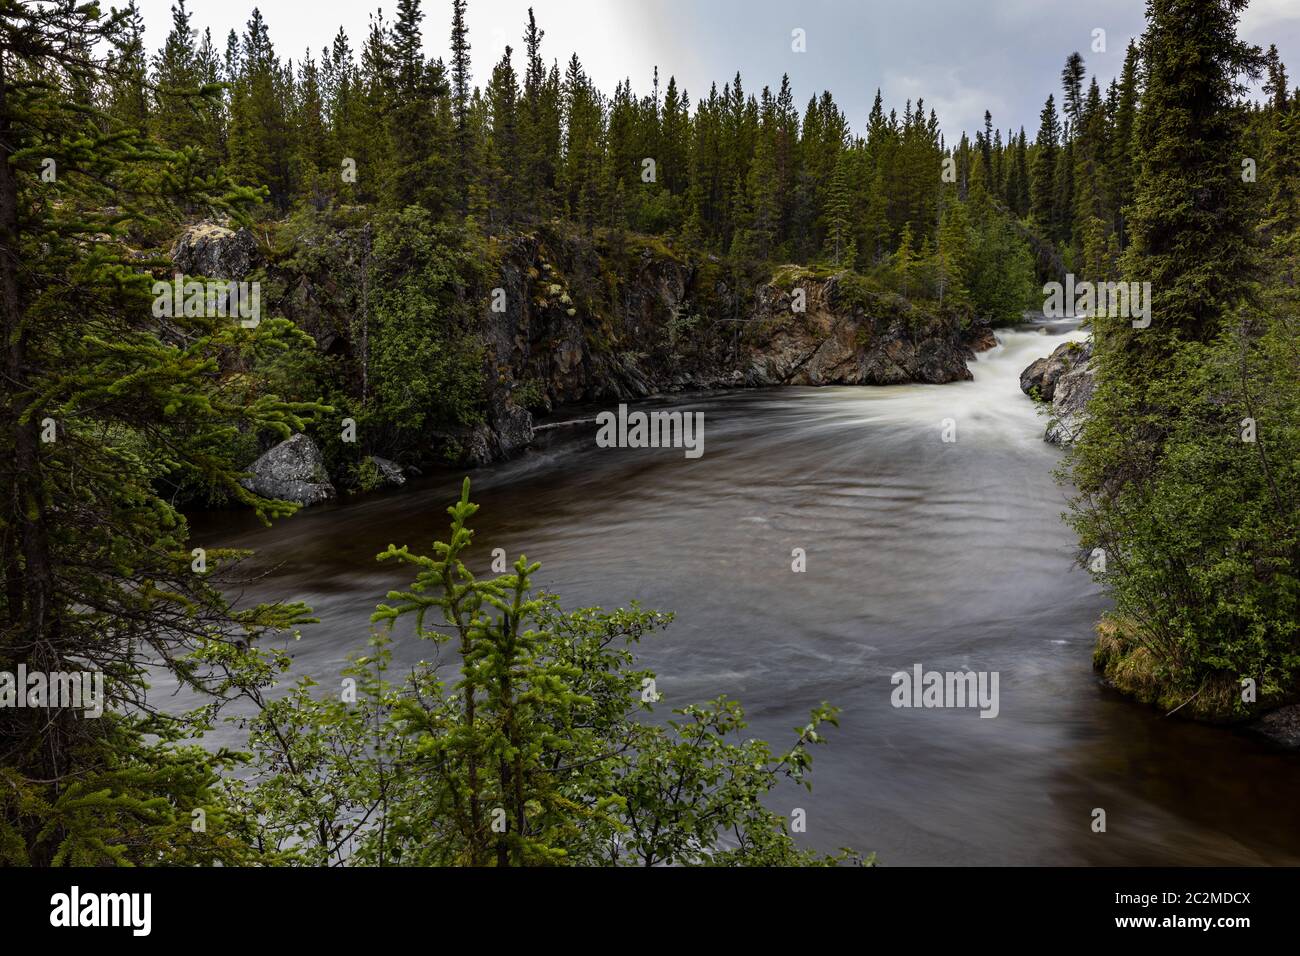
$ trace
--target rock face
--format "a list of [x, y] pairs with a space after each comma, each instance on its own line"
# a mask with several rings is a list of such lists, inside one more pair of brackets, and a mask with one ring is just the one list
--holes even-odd
[[1048, 443], [1067, 445], [1076, 440], [1086, 419], [1086, 406], [1095, 391], [1095, 378], [1091, 362], [1087, 360], [1072, 368], [1057, 380], [1052, 406], [1052, 419], [1045, 434], [1045, 439]]
[[245, 228], [234, 231], [211, 222], [201, 222], [187, 228], [171, 249], [171, 257], [178, 270], [185, 275], [218, 279], [237, 280], [244, 278], [255, 266], [259, 254], [254, 236]]
[[1300, 703], [1281, 707], [1268, 713], [1250, 725], [1250, 729], [1285, 747], [1292, 748], [1300, 748]]
[[1025, 394], [1049, 402], [1053, 401], [1056, 385], [1062, 375], [1081, 362], [1086, 362], [1091, 356], [1091, 343], [1068, 342], [1059, 346], [1047, 357], [1038, 359], [1022, 372], [1020, 378], [1020, 387]]
[[240, 480], [244, 487], [263, 497], [289, 501], [306, 506], [320, 503], [335, 497], [335, 490], [328, 477], [320, 450], [310, 438], [300, 433], [273, 447], [248, 466], [251, 477]]
[[[914, 307], [900, 297], [867, 291], [861, 279], [849, 273], [826, 275], [786, 266], [775, 279], [744, 295], [728, 285], [729, 275], [715, 258], [679, 257], [669, 248], [648, 247], [616, 260], [615, 253], [578, 241], [542, 241], [533, 237], [513, 240], [502, 260], [506, 310], [484, 316], [483, 332], [494, 368], [540, 395], [541, 410], [569, 404], [629, 400], [686, 390], [784, 385], [844, 385], [948, 382], [972, 378], [965, 362], [975, 354], [972, 346], [989, 347], [997, 340], [968, 312], [950, 309], [936, 314]], [[617, 261], [621, 271], [611, 275], [612, 261]], [[492, 419], [499, 436], [501, 421]]]
[[[735, 383], [723, 369], [725, 359], [718, 327], [699, 317], [731, 302], [731, 293], [698, 262], [681, 261], [665, 248], [624, 251], [615, 267], [611, 252], [587, 240], [536, 235], [509, 240], [501, 267], [501, 284], [506, 294], [506, 311], [486, 314], [481, 328], [493, 367], [504, 375], [508, 387], [525, 386], [533, 393], [533, 406], [548, 412], [554, 406], [583, 402], [628, 400], [666, 391]], [[489, 418], [494, 429], [506, 428], [501, 445], [506, 448], [522, 437], [522, 416], [497, 409]]]
[[[838, 275], [822, 280], [802, 280], [787, 289], [771, 283], [759, 289], [751, 323], [744, 380], [747, 385], [880, 385], [914, 382], [943, 383], [973, 378], [965, 362], [974, 352], [961, 338], [959, 322], [953, 315], [934, 315], [917, 309], [901, 297], [871, 293], [847, 284], [845, 276]], [[805, 310], [796, 312], [797, 296], [802, 298]]]
[[1020, 387], [1025, 394], [1051, 404], [1051, 417], [1044, 438], [1054, 444], [1069, 444], [1077, 438], [1086, 416], [1086, 406], [1095, 389], [1091, 343], [1067, 342], [1056, 348], [1049, 357], [1037, 359], [1020, 374]]
[[[744, 384], [752, 386], [789, 385], [885, 385], [915, 383], [937, 384], [973, 379], [966, 362], [974, 357], [973, 342], [986, 346], [981, 333], [988, 328], [975, 326], [969, 313], [947, 310], [933, 313], [916, 307], [900, 296], [866, 291], [857, 277], [839, 273], [828, 278], [797, 278], [789, 285], [778, 281], [759, 287], [743, 340]], [[805, 311], [794, 311], [798, 297], [803, 299]]]
[[[532, 442], [532, 417], [566, 405], [622, 402], [682, 391], [781, 385], [849, 385], [948, 382], [972, 378], [967, 363], [976, 352], [997, 344], [991, 330], [966, 308], [918, 309], [898, 296], [870, 291], [860, 276], [786, 266], [754, 288], [736, 287], [736, 273], [718, 258], [682, 250], [669, 241], [628, 234], [617, 236], [583, 234], [546, 224], [528, 233], [492, 237], [492, 289], [467, 289], [465, 295], [485, 301], [500, 288], [503, 307], [474, 309], [474, 330], [485, 346], [484, 379], [487, 389], [484, 424], [427, 436], [421, 452], [429, 458], [478, 465], [514, 455]], [[360, 298], [354, 294], [372, 239], [367, 227], [304, 233], [295, 240], [312, 255], [277, 256], [266, 264], [278, 294], [264, 305], [272, 314], [284, 314], [315, 339], [319, 349], [355, 365], [366, 345], [358, 339]], [[242, 241], [208, 226], [177, 245], [179, 258], [203, 268], [228, 266], [219, 250]], [[331, 268], [306, 274], [303, 261], [329, 262]], [[419, 463], [409, 448], [402, 450], [404, 464]]]

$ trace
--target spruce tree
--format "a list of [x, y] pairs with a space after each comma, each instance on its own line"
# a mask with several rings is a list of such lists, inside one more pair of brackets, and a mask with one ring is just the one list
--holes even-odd
[[296, 86], [297, 96], [292, 119], [294, 150], [292, 176], [301, 197], [316, 208], [323, 208], [338, 174], [324, 166], [327, 156], [324, 110], [319, 72], [315, 61], [308, 51], [300, 62]]
[[1061, 75], [1063, 89], [1062, 110], [1072, 130], [1077, 134], [1080, 128], [1084, 103], [1083, 96], [1083, 80], [1085, 76], [1085, 68], [1082, 56], [1075, 51], [1068, 57]]
[[973, 268], [970, 234], [970, 223], [964, 203], [955, 199], [946, 206], [939, 228], [935, 256], [935, 277], [937, 297], [940, 303], [965, 300], [968, 295], [966, 281]]
[[1067, 132], [1062, 146], [1057, 155], [1057, 166], [1053, 183], [1055, 192], [1052, 201], [1052, 238], [1059, 248], [1067, 250], [1073, 236], [1075, 188], [1075, 138], [1069, 134], [1068, 123], [1066, 127]]
[[1248, 183], [1243, 182], [1240, 151], [1241, 115], [1237, 101], [1244, 91], [1240, 77], [1258, 72], [1259, 51], [1236, 38], [1236, 22], [1245, 0], [1152, 0], [1149, 10], [1150, 24], [1142, 45], [1145, 85], [1136, 130], [1137, 179], [1130, 228], [1133, 252], [1128, 271], [1132, 278], [1152, 283], [1156, 334], [1121, 333], [1120, 339], [1140, 353], [1162, 352], [1177, 341], [1208, 341], [1217, 333], [1222, 315], [1241, 300], [1257, 272], [1246, 211]]
[[[103, 50], [121, 43], [129, 12], [104, 15], [95, 6], [7, 4], [0, 11], [0, 312], [5, 340], [0, 479], [4, 484], [0, 540], [4, 582], [0, 597], [0, 669], [101, 673], [108, 709], [95, 720], [66, 707], [0, 708], [0, 858], [9, 863], [84, 865], [237, 862], [248, 858], [230, 832], [214, 782], [226, 759], [180, 742], [201, 733], [207, 721], [164, 714], [143, 692], [156, 668], [183, 687], [227, 697], [268, 676], [261, 657], [247, 643], [269, 630], [294, 627], [305, 611], [298, 605], [233, 609], [217, 585], [233, 553], [209, 548], [206, 574], [195, 568], [187, 524], [172, 497], [186, 481], [211, 486], [269, 518], [291, 512], [293, 505], [259, 500], [240, 485], [233, 438], [243, 429], [288, 435], [312, 408], [286, 404], [222, 369], [236, 355], [252, 360], [302, 342], [285, 320], [265, 318], [252, 329], [226, 317], [159, 313], [153, 278], [171, 265], [141, 259], [126, 236], [156, 234], [184, 205], [236, 212], [255, 198], [205, 173], [193, 150], [169, 151], [78, 99], [76, 92], [106, 82]], [[207, 815], [204, 829], [190, 826], [195, 810]]]
[[200, 144], [203, 139], [202, 122], [195, 100], [200, 84], [195, 43], [195, 34], [185, 0], [179, 0], [171, 9], [172, 28], [154, 61], [153, 80], [156, 90], [153, 111], [155, 130], [162, 143], [170, 148], [179, 149]]
[[776, 162], [776, 129], [767, 127], [759, 136], [756, 153], [749, 169], [739, 221], [739, 236], [735, 250], [737, 256], [752, 261], [765, 262], [775, 253], [780, 227], [779, 174]]
[[123, 29], [113, 51], [108, 54], [107, 69], [107, 111], [125, 126], [144, 131], [149, 123], [150, 107], [148, 90], [148, 68], [144, 42], [144, 26], [143, 19], [134, 0], [130, 0], [124, 12], [125, 16]]
[[1134, 151], [1134, 132], [1137, 117], [1139, 50], [1135, 41], [1128, 46], [1118, 86], [1118, 94], [1109, 147], [1109, 187], [1114, 213], [1114, 228], [1119, 237], [1122, 249], [1128, 242], [1128, 218], [1136, 173], [1136, 157]]
[[467, 0], [452, 0], [453, 15], [451, 38], [451, 58], [450, 69], [452, 117], [454, 122], [455, 179], [459, 205], [463, 212], [468, 208], [469, 190], [474, 173], [472, 166], [472, 142], [470, 124], [470, 45], [466, 20]]
[[[1242, 702], [1241, 681], [1248, 676], [1269, 694], [1294, 693], [1300, 523], [1295, 498], [1285, 492], [1296, 459], [1294, 331], [1260, 306], [1251, 184], [1242, 177], [1243, 79], [1257, 75], [1260, 52], [1236, 36], [1243, 0], [1150, 0], [1148, 28], [1140, 43], [1144, 89], [1136, 124], [1137, 171], [1123, 278], [1150, 287], [1149, 326], [1124, 315], [1102, 315], [1093, 321], [1097, 389], [1068, 472], [1079, 490], [1072, 516], [1086, 549], [1100, 548], [1114, 560], [1103, 580], [1117, 608], [1095, 658], [1109, 678], [1170, 710], [1186, 704], [1191, 713], [1239, 716], [1250, 709]], [[1247, 419], [1260, 434], [1243, 437]], [[1289, 359], [1278, 347], [1289, 337]]]
[[684, 90], [679, 91], [675, 77], [670, 76], [665, 94], [659, 153], [660, 161], [660, 178], [665, 188], [673, 195], [679, 195], [685, 191], [689, 183], [689, 98]]
[[437, 68], [426, 63], [423, 56], [421, 22], [424, 16], [419, 0], [399, 0], [387, 48], [388, 85], [385, 107], [389, 140], [392, 146], [389, 200], [395, 206], [421, 205], [436, 214], [442, 213], [446, 199], [442, 186], [449, 164], [442, 150], [445, 139], [438, 125], [436, 102], [441, 92]]
[[265, 188], [278, 211], [286, 211], [294, 193], [292, 170], [293, 152], [288, 107], [293, 98], [291, 79], [275, 54], [266, 22], [258, 9], [254, 8], [240, 43], [237, 75], [231, 93], [230, 165], [233, 174], [241, 184]]
[[531, 7], [524, 35], [525, 68], [518, 122], [520, 148], [527, 173], [521, 177], [527, 218], [534, 220], [550, 217], [555, 212], [557, 176], [560, 162], [561, 135], [560, 86], [557, 72], [547, 70], [541, 56], [540, 48], [545, 33], [538, 27]]
[[1056, 232], [1056, 217], [1055, 213], [1057, 193], [1056, 180], [1058, 164], [1059, 144], [1061, 130], [1057, 116], [1053, 96], [1049, 95], [1040, 115], [1040, 126], [1036, 137], [1030, 189], [1030, 206], [1029, 215], [1034, 226], [1044, 238], [1052, 238]]
[[839, 267], [851, 267], [856, 259], [856, 243], [853, 232], [849, 166], [851, 162], [851, 153], [847, 150], [840, 150], [826, 194], [826, 230], [825, 253], [830, 262]]
[[522, 210], [519, 183], [522, 166], [519, 137], [518, 112], [519, 89], [516, 75], [511, 62], [512, 48], [507, 46], [501, 59], [494, 69], [487, 92], [486, 99], [491, 119], [491, 130], [488, 142], [489, 164], [486, 172], [490, 178], [490, 194], [494, 211], [494, 220], [506, 224], [519, 220]]

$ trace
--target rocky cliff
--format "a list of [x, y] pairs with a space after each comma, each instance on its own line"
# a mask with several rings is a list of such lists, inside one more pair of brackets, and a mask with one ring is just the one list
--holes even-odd
[[510, 242], [501, 260], [506, 310], [485, 315], [483, 332], [498, 370], [515, 382], [540, 390], [545, 408], [578, 402], [633, 399], [667, 392], [728, 387], [889, 384], [912, 382], [940, 383], [971, 378], [966, 363], [976, 349], [993, 345], [987, 327], [963, 310], [929, 313], [896, 296], [870, 291], [862, 278], [848, 272], [828, 273], [788, 266], [753, 284], [726, 274], [716, 257], [684, 257], [665, 245], [647, 243], [612, 252], [586, 240], [529, 237]]
[[[886, 385], [912, 382], [943, 383], [972, 378], [966, 363], [975, 352], [996, 344], [989, 328], [966, 309], [923, 309], [898, 296], [875, 290], [858, 274], [787, 266], [766, 274], [737, 274], [717, 257], [687, 253], [662, 240], [626, 235], [585, 235], [552, 227], [490, 241], [482, 275], [467, 283], [464, 294], [485, 349], [483, 424], [443, 437], [463, 463], [477, 465], [516, 454], [532, 441], [533, 415], [577, 403], [625, 401], [673, 392], [782, 385]], [[179, 271], [233, 279], [265, 277], [265, 309], [290, 318], [313, 337], [319, 351], [344, 369], [361, 367], [358, 312], [363, 308], [362, 283], [374, 228], [364, 221], [354, 227], [286, 235], [295, 226], [281, 223], [272, 246], [261, 247], [250, 233], [204, 222], [191, 227], [173, 244], [172, 257]]]
[[1092, 362], [1092, 345], [1090, 341], [1085, 343], [1067, 342], [1057, 347], [1050, 356], [1036, 360], [1020, 374], [1020, 387], [1025, 394], [1045, 402], [1050, 406], [1051, 414], [1044, 438], [1048, 443], [1069, 445], [1076, 439], [1085, 421], [1087, 404], [1095, 389], [1095, 380]]

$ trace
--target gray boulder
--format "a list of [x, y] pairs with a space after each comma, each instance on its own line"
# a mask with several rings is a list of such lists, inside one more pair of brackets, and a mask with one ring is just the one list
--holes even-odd
[[1092, 345], [1090, 341], [1085, 343], [1067, 342], [1059, 346], [1047, 357], [1036, 360], [1020, 374], [1020, 387], [1025, 394], [1049, 402], [1053, 401], [1055, 394], [1055, 388], [1061, 377], [1073, 368], [1090, 360], [1092, 353]]
[[185, 275], [217, 279], [240, 280], [253, 270], [258, 258], [257, 242], [246, 227], [235, 231], [212, 222], [206, 221], [188, 227], [171, 249], [171, 257], [178, 271]]
[[1055, 384], [1051, 418], [1044, 439], [1053, 444], [1067, 445], [1076, 440], [1086, 419], [1086, 406], [1095, 391], [1095, 378], [1091, 361], [1085, 361], [1061, 375]]
[[1020, 379], [1020, 387], [1023, 393], [1032, 398], [1041, 397], [1044, 385], [1044, 377], [1051, 357], [1038, 358], [1021, 372]]
[[369, 456], [381, 480], [382, 487], [399, 487], [405, 484], [406, 478], [402, 467], [391, 460], [377, 456]]
[[315, 443], [304, 434], [297, 434], [273, 447], [248, 466], [250, 477], [241, 479], [242, 486], [263, 497], [293, 502], [307, 507], [335, 498], [336, 492], [327, 475], [323, 457]]
[[1064, 342], [1047, 357], [1036, 360], [1020, 374], [1020, 387], [1025, 394], [1050, 404], [1050, 417], [1044, 438], [1048, 443], [1066, 445], [1077, 439], [1086, 417], [1086, 406], [1096, 388], [1092, 361], [1093, 345], [1089, 342]]

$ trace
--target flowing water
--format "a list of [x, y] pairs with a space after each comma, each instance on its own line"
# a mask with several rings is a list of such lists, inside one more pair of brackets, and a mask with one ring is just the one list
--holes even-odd
[[[1018, 387], [1018, 372], [1078, 330], [1043, 325], [999, 333], [1000, 345], [973, 362], [974, 381], [937, 386], [783, 388], [677, 399], [673, 406], [705, 413], [705, 454], [691, 461], [679, 449], [597, 449], [594, 424], [549, 430], [522, 459], [472, 473], [478, 562], [485, 571], [493, 547], [543, 562], [537, 581], [572, 606], [641, 604], [677, 613], [672, 627], [642, 643], [641, 658], [657, 674], [663, 709], [726, 694], [744, 702], [755, 734], [782, 745], [823, 699], [842, 707], [841, 724], [815, 752], [812, 794], [790, 788], [773, 795], [773, 810], [806, 809], [808, 847], [874, 850], [884, 864], [1300, 864], [1300, 760], [1243, 733], [1185, 723], [1123, 700], [1099, 685], [1090, 666], [1094, 624], [1107, 602], [1076, 561], [1076, 545], [1061, 518], [1068, 494], [1051, 477], [1061, 453], [1041, 440], [1045, 422]], [[373, 560], [390, 541], [423, 550], [446, 529], [446, 507], [458, 493], [460, 474], [426, 476], [403, 489], [308, 510], [268, 531], [243, 514], [206, 514], [195, 521], [195, 543], [254, 548], [256, 568], [274, 569], [247, 597], [305, 600], [321, 619], [292, 647], [296, 671], [333, 684], [346, 657], [363, 649], [372, 606], [409, 573]], [[996, 719], [981, 719], [974, 709], [895, 709], [890, 675], [918, 664], [929, 670], [998, 672], [1001, 705]], [[408, 640], [394, 652], [398, 661], [426, 657], [430, 647]], [[806, 549], [807, 571], [792, 573], [793, 548]], [[1106, 810], [1106, 833], [1092, 832], [1094, 808]], [[943, 441], [944, 419], [955, 422], [956, 442]]]

